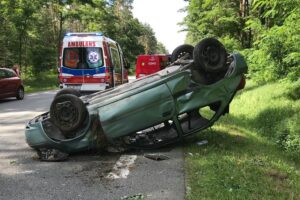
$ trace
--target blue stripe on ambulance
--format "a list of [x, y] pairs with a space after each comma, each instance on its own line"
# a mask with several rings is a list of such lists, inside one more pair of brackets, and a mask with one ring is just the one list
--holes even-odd
[[94, 69], [72, 69], [64, 67], [61, 67], [62, 73], [69, 74], [71, 74], [75, 76], [89, 75], [100, 74], [104, 74], [105, 72], [106, 67], [104, 67], [106, 66]]

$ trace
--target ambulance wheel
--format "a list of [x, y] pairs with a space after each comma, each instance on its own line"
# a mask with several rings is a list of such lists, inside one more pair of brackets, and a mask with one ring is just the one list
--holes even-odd
[[171, 62], [174, 62], [183, 56], [187, 54], [188, 54], [187, 59], [192, 59], [193, 57], [193, 53], [194, 47], [192, 45], [184, 44], [182, 45], [181, 45], [174, 49], [171, 56]]
[[55, 97], [53, 98], [57, 98], [57, 97], [62, 95], [65, 94], [70, 94], [74, 95], [78, 97], [82, 96], [81, 95], [80, 91], [72, 88], [64, 88], [62, 89], [56, 93]]
[[78, 97], [72, 94], [60, 94], [62, 95], [56, 97], [51, 104], [50, 109], [50, 116], [52, 121], [61, 131], [65, 132], [69, 132], [74, 131], [83, 125], [88, 113], [86, 108], [82, 100]]
[[226, 70], [226, 63], [227, 53], [223, 44], [218, 41], [217, 39], [213, 38], [208, 38], [199, 42], [195, 47], [193, 53], [194, 63], [195, 68], [205, 72], [212, 73], [220, 72]]

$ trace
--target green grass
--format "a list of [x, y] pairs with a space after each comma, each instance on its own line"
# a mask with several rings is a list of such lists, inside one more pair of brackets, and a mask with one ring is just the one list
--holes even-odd
[[58, 79], [57, 74], [51, 73], [52, 72], [48, 73], [44, 72], [40, 74], [35, 76], [29, 77], [24, 76], [26, 77], [23, 80], [25, 88], [25, 93], [31, 93], [41, 91], [51, 90], [58, 89]]
[[[188, 140], [185, 146], [186, 164], [185, 168], [187, 176], [187, 199], [193, 200], [204, 199], [300, 199], [300, 168], [299, 155], [300, 138], [295, 137], [300, 135], [300, 99], [290, 98], [290, 94], [291, 88], [288, 83], [275, 83], [261, 86], [251, 83], [249, 83], [242, 93], [237, 94], [231, 105], [230, 114], [222, 118], [211, 128]], [[199, 146], [195, 143], [202, 140], [207, 140], [209, 144]]]

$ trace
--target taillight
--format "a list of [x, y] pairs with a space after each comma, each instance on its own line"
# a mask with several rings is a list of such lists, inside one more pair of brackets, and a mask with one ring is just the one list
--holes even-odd
[[244, 88], [246, 84], [246, 80], [244, 75], [243, 75], [237, 88], [237, 90], [239, 90], [244, 89]]
[[58, 66], [61, 67], [62, 65], [62, 57], [63, 47], [63, 43], [60, 43], [59, 50], [59, 55]]
[[111, 83], [110, 74], [110, 70], [109, 72], [108, 66], [105, 70], [105, 76], [106, 82]]

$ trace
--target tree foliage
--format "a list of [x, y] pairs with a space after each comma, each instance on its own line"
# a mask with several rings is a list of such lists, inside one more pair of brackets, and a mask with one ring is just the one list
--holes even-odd
[[29, 1], [21, 0], [2, 0], [0, 3], [0, 66], [11, 66], [15, 63], [19, 63], [23, 67], [32, 66], [34, 74], [52, 68], [56, 68], [58, 63], [60, 46], [63, 35], [67, 32], [101, 32], [106, 36], [116, 40], [122, 48], [125, 55], [129, 62], [134, 63], [137, 55], [156, 51], [161, 45], [159, 46], [154, 32], [150, 26], [141, 23], [132, 15], [132, 4], [133, 0], [46, 0], [48, 1], [36, 0]]
[[234, 50], [238, 50], [242, 51], [248, 60], [249, 68], [249, 76], [255, 80], [264, 82], [276, 80], [287, 77], [293, 80], [299, 79], [300, 73], [300, 9], [300, 2], [293, 0], [275, 0], [271, 1], [267, 0], [190, 0], [187, 10], [187, 15], [183, 23], [187, 28], [187, 42], [193, 44], [206, 37], [215, 37], [221, 40], [230, 51]]

